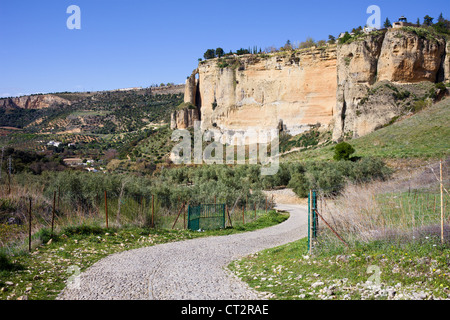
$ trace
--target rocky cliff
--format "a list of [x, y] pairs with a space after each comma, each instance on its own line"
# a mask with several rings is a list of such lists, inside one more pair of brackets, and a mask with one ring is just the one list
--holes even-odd
[[197, 106], [200, 110], [200, 117], [202, 121], [202, 129], [219, 128], [225, 130], [268, 129], [277, 128], [281, 121], [287, 130], [294, 135], [309, 129], [310, 125], [320, 123], [326, 128], [332, 120], [335, 105], [336, 79], [336, 46], [325, 49], [316, 49], [293, 52], [285, 52], [269, 55], [262, 54], [258, 55], [233, 56], [201, 62], [198, 69], [198, 80], [188, 79], [186, 85], [185, 101]]
[[427, 98], [434, 87], [434, 83], [448, 80], [448, 69], [449, 47], [443, 38], [420, 36], [414, 32], [396, 29], [390, 29], [386, 31], [378, 31], [347, 44], [338, 46], [337, 79], [337, 97], [336, 112], [334, 120], [333, 140], [339, 140], [345, 136], [358, 137], [367, 134], [388, 123], [405, 112], [407, 108], [413, 106], [418, 100]]
[[[403, 29], [390, 29], [359, 36], [346, 44], [319, 49], [312, 49], [255, 55], [231, 56], [203, 61], [186, 82], [185, 101], [198, 109], [198, 118], [202, 120], [202, 129], [219, 128], [223, 130], [235, 130], [281, 128], [294, 135], [302, 132], [319, 123], [322, 130], [333, 130], [333, 140], [339, 140], [345, 136], [357, 137], [367, 134], [392, 121], [419, 100], [427, 98], [436, 82], [450, 81], [450, 43], [439, 37]], [[178, 122], [175, 114], [173, 123]], [[186, 119], [183, 112], [181, 118]]]
[[70, 105], [71, 101], [49, 94], [41, 95], [26, 96], [14, 98], [10, 98], [0, 99], [0, 108], [7, 109], [21, 108], [22, 109], [43, 109], [48, 108], [52, 106], [59, 105]]
[[180, 110], [174, 111], [171, 115], [171, 122], [170, 126], [171, 130], [179, 129], [181, 130], [193, 127], [194, 127], [195, 120], [196, 121], [200, 119], [200, 116], [198, 110], [199, 109], [186, 107], [187, 108], [183, 108]]

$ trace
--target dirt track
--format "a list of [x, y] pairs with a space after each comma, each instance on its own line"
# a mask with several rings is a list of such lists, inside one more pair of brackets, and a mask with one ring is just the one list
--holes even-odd
[[307, 232], [307, 210], [305, 205], [295, 204], [280, 204], [275, 208], [290, 212], [290, 218], [283, 223], [269, 228], [246, 233], [217, 237], [200, 238], [186, 241], [164, 244], [130, 251], [112, 255], [98, 262], [79, 276], [79, 288], [67, 288], [60, 294], [59, 299], [82, 300], [228, 300], [266, 299], [264, 295], [253, 290], [228, 271], [226, 267], [230, 262], [256, 252], [295, 241], [306, 236]]

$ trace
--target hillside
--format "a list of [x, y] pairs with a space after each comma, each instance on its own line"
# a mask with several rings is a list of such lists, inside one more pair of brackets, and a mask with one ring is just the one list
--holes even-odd
[[[184, 85], [154, 88], [118, 90], [113, 91], [72, 93], [67, 92], [44, 95], [35, 95], [16, 98], [0, 99], [0, 147], [5, 147], [5, 157], [11, 155], [13, 164], [13, 172], [17, 173], [26, 170], [36, 173], [55, 169], [62, 170], [72, 167], [85, 168], [81, 163], [93, 159], [92, 169], [105, 171], [105, 169], [135, 171], [141, 173], [154, 170], [157, 163], [164, 162], [165, 157], [170, 151], [168, 123], [172, 113], [183, 100]], [[23, 161], [23, 155], [32, 160]], [[107, 166], [112, 159], [116, 162]], [[6, 169], [6, 162], [3, 162], [3, 169]], [[144, 149], [135, 147], [144, 145]]]
[[[449, 155], [450, 147], [450, 128], [449, 124], [450, 114], [450, 99], [448, 98], [413, 115], [408, 115], [401, 118], [394, 123], [362, 137], [348, 141], [353, 145], [356, 150], [355, 156], [371, 156], [385, 158], [437, 158]], [[303, 160], [307, 161], [324, 160], [332, 160], [334, 152], [334, 146], [330, 145], [325, 147], [295, 152], [286, 155], [282, 157], [282, 161], [294, 161]]]
[[184, 86], [175, 86], [166, 88], [153, 88], [130, 90], [121, 90], [87, 93], [58, 93], [46, 95], [36, 95], [17, 98], [0, 99], [0, 127], [16, 127], [32, 133], [65, 133], [104, 134], [129, 132], [141, 129], [149, 125], [162, 122], [167, 123], [170, 119], [170, 111], [175, 109], [182, 97]]

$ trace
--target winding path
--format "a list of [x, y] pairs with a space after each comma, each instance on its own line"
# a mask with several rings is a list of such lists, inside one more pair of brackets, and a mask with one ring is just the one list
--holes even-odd
[[251, 232], [217, 237], [208, 237], [178, 242], [164, 244], [129, 251], [113, 255], [101, 260], [80, 275], [78, 288], [66, 288], [57, 299], [82, 300], [249, 300], [265, 299], [263, 295], [255, 291], [231, 273], [226, 267], [232, 261], [256, 252], [295, 241], [307, 236], [307, 209], [303, 205], [285, 204], [278, 204], [275, 208], [290, 212], [290, 218], [283, 223], [272, 227]]

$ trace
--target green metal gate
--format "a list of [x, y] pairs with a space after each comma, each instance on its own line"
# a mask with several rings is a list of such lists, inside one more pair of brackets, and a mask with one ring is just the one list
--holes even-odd
[[195, 231], [200, 230], [214, 230], [218, 229], [225, 228], [225, 204], [202, 204], [198, 206], [188, 206], [188, 229]]

